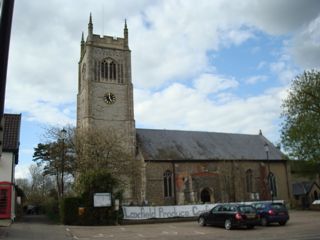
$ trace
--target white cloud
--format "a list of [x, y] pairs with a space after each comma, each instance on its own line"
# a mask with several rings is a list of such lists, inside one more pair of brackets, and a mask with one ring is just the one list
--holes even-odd
[[250, 77], [247, 79], [245, 81], [246, 84], [255, 84], [257, 83], [266, 81], [268, 78], [267, 76], [263, 75], [257, 75], [259, 76], [254, 76]]
[[295, 36], [289, 49], [290, 53], [292, 54], [294, 59], [298, 64], [304, 68], [320, 68], [320, 62], [319, 64], [320, 54], [320, 14], [316, 19], [309, 23], [299, 34]]
[[273, 122], [280, 114], [280, 106], [279, 104], [285, 95], [283, 88], [270, 90], [259, 96], [244, 98], [228, 98], [223, 102], [216, 102], [209, 99], [206, 92], [197, 91], [196, 88], [190, 87], [180, 84], [175, 84], [161, 91], [153, 93], [141, 90], [135, 91], [136, 101], [135, 109], [136, 121], [139, 126], [154, 128], [160, 128], [193, 130], [243, 133], [258, 134], [259, 129], [262, 129], [265, 134], [273, 139], [278, 139], [278, 124]]
[[221, 45], [224, 46], [229, 46], [230, 44], [239, 45], [248, 40], [249, 39], [254, 37], [254, 34], [251, 29], [234, 29], [230, 28], [232, 29], [227, 29], [224, 31], [219, 32], [219, 33], [221, 40]]
[[[38, 86], [38, 97], [50, 101], [73, 101], [76, 93], [77, 75], [77, 63], [79, 56], [79, 43], [81, 31], [86, 29], [89, 12], [93, 12], [94, 31], [98, 33], [106, 32], [112, 35], [122, 35], [123, 18], [127, 17], [129, 22], [130, 45], [133, 51], [132, 57], [133, 73], [135, 85], [140, 88], [159, 87], [164, 83], [177, 79], [187, 79], [196, 75], [210, 67], [206, 54], [209, 50], [218, 50], [222, 47], [240, 44], [255, 36], [253, 31], [255, 27], [271, 33], [286, 33], [299, 27], [313, 19], [318, 1], [310, 1], [306, 4], [299, 1], [242, 1], [236, 4], [223, 1], [214, 1], [200, 2], [196, 4], [186, 1], [138, 1], [134, 3], [127, 1], [97, 1], [93, 4], [83, 0], [63, 2], [63, 8], [59, 8], [62, 1], [49, 1], [45, 3], [38, 1], [31, 2], [22, 0], [16, 3], [12, 38], [11, 61], [15, 63], [10, 68], [10, 77], [14, 83], [8, 85], [9, 90], [11, 85], [25, 83], [25, 93], [19, 92], [14, 95], [23, 96], [30, 92], [29, 90]], [[60, 93], [58, 98], [56, 92]], [[104, 18], [102, 14], [104, 8]]]
[[15, 179], [30, 179], [31, 177], [29, 170], [30, 165], [28, 164], [23, 164], [19, 163], [15, 168]]
[[210, 93], [215, 93], [232, 88], [236, 88], [239, 84], [234, 78], [229, 79], [222, 76], [219, 76], [215, 75], [206, 73], [201, 75], [196, 79], [194, 81], [194, 85], [196, 89], [197, 90], [203, 93], [209, 94]]
[[270, 63], [270, 69], [273, 73], [277, 75], [278, 78], [281, 82], [286, 84], [291, 82], [299, 72], [298, 71], [298, 70], [285, 60], [281, 60], [281, 58], [278, 62]]

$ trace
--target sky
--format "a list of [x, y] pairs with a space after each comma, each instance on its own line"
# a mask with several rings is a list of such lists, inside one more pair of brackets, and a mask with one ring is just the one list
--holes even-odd
[[258, 134], [260, 129], [265, 136], [275, 144], [280, 143], [281, 116], [281, 105], [294, 78], [306, 69], [320, 69], [320, 0], [200, 0], [195, 2], [190, 0], [108, 0], [67, 0], [17, 0], [15, 4], [11, 36], [6, 90], [5, 113], [22, 113], [19, 163], [16, 168], [16, 178], [28, 177], [34, 148], [39, 142], [43, 142], [45, 129], [51, 126], [60, 127], [70, 124], [75, 125], [78, 70], [81, 34], [87, 35], [89, 14], [92, 13], [94, 34], [122, 37], [125, 18], [129, 31], [129, 43], [132, 59], [132, 80], [134, 87], [134, 110], [136, 127], [141, 128], [188, 130], [233, 133]]

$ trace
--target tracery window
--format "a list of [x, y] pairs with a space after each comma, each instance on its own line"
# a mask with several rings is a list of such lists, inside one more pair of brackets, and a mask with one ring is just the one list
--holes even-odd
[[108, 74], [109, 70], [108, 72], [109, 65], [107, 61], [105, 60], [104, 59], [101, 63], [101, 77], [104, 79], [108, 79]]
[[273, 197], [277, 197], [277, 186], [276, 179], [275, 175], [271, 172], [269, 174], [268, 181], [271, 193]]
[[116, 65], [113, 60], [112, 62], [111, 60], [110, 67], [110, 79], [112, 80], [116, 80], [116, 74], [117, 76], [116, 71]]
[[96, 61], [94, 65], [95, 73], [94, 79], [97, 81], [100, 81], [100, 79], [106, 81], [116, 81], [119, 83], [124, 83], [123, 63], [118, 63], [114, 60], [110, 58], [106, 58], [101, 62]]
[[164, 196], [165, 198], [172, 197], [173, 195], [173, 175], [171, 171], [167, 170], [163, 175], [164, 191]]

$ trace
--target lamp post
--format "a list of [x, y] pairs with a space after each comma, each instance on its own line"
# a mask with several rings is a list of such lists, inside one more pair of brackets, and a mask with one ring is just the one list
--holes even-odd
[[269, 154], [269, 147], [268, 143], [265, 143], [264, 147], [266, 154], [267, 158], [268, 170], [268, 175], [270, 173], [270, 169]]
[[269, 147], [268, 143], [265, 143], [264, 147], [266, 154], [267, 158], [268, 170], [268, 178], [267, 176], [268, 181], [268, 185], [271, 197], [272, 203], [273, 201], [273, 194], [272, 183], [272, 179], [271, 179], [273, 174], [271, 173], [270, 166], [269, 151]]
[[64, 193], [64, 169], [65, 153], [65, 142], [67, 131], [63, 128], [60, 132], [60, 137], [62, 142], [62, 146], [61, 161], [61, 197], [63, 197]]

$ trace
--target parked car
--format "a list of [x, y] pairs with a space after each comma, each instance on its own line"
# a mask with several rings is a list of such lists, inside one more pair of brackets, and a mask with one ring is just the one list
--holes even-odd
[[254, 226], [259, 224], [259, 219], [256, 210], [253, 206], [249, 205], [241, 204], [218, 204], [213, 208], [209, 211], [203, 213], [199, 215], [198, 220], [199, 225], [204, 226], [209, 225], [224, 226], [227, 231], [235, 227], [241, 227], [245, 226], [249, 229], [256, 227]]
[[252, 205], [256, 208], [260, 218], [260, 223], [262, 226], [266, 226], [271, 223], [278, 223], [281, 225], [285, 225], [289, 219], [289, 215], [288, 211], [286, 207], [283, 203], [273, 202], [263, 202], [259, 203], [253, 203]]

